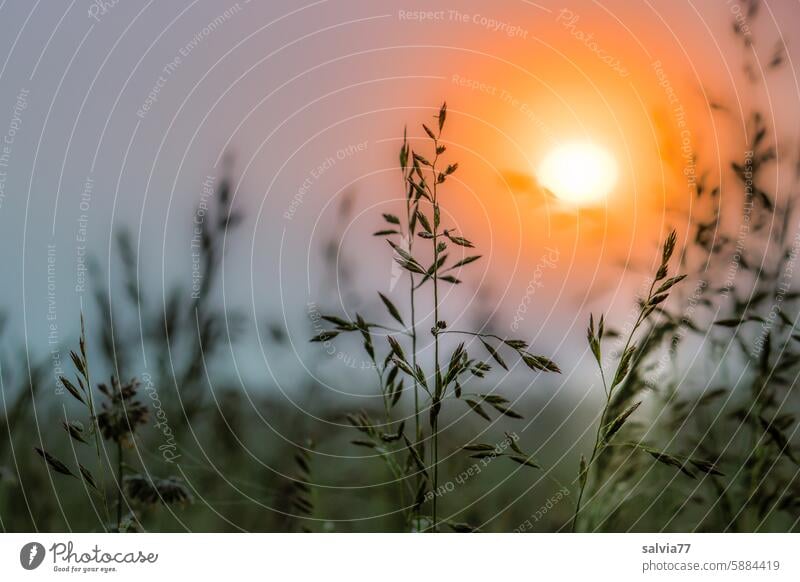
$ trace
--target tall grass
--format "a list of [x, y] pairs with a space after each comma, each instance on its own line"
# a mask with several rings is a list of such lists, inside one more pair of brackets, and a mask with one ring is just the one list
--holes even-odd
[[[95, 474], [81, 462], [75, 454], [76, 470], [70, 469], [68, 465], [43, 448], [35, 447], [35, 451], [41, 456], [52, 471], [62, 475], [82, 480], [85, 487], [100, 500], [105, 518], [102, 524], [104, 530], [117, 532], [141, 529], [139, 520], [124, 492], [128, 487], [131, 498], [146, 504], [162, 503], [167, 504], [191, 501], [192, 497], [179, 477], [170, 477], [165, 482], [137, 474], [126, 477], [125, 471], [128, 466], [124, 458], [123, 448], [134, 446], [135, 434], [139, 425], [147, 425], [149, 410], [137, 398], [138, 383], [135, 379], [123, 385], [113, 375], [109, 385], [100, 384], [97, 389], [106, 398], [99, 412], [96, 406], [87, 353], [85, 328], [81, 317], [81, 334], [79, 342], [79, 352], [70, 352], [75, 369], [77, 386], [66, 377], [61, 377], [61, 382], [70, 395], [83, 406], [88, 414], [88, 425], [77, 420], [63, 420], [62, 427], [76, 446], [91, 446], [86, 439], [91, 439], [95, 454]], [[106, 483], [113, 480], [116, 491], [116, 519], [112, 522]], [[113, 442], [116, 450], [116, 475], [107, 457], [108, 452], [103, 445], [101, 438]]]
[[715, 475], [723, 475], [711, 461], [666, 452], [640, 441], [621, 442], [615, 438], [642, 404], [643, 400], [637, 400], [615, 415], [613, 404], [618, 389], [628, 376], [639, 351], [636, 342], [640, 340], [640, 329], [656, 314], [656, 310], [667, 301], [672, 288], [684, 279], [685, 275], [669, 276], [669, 262], [676, 246], [676, 234], [673, 230], [664, 242], [660, 264], [653, 278], [646, 296], [640, 301], [638, 315], [624, 342], [615, 370], [607, 382], [604, 372], [602, 342], [605, 330], [604, 318], [601, 314], [597, 328], [592, 317], [587, 331], [588, 343], [598, 366], [605, 395], [605, 401], [596, 430], [593, 446], [588, 461], [582, 455], [578, 475], [579, 491], [571, 528], [573, 532], [577, 531], [584, 497], [593, 475], [593, 470], [603, 451], [609, 447], [622, 447], [646, 453], [659, 462], [676, 468], [692, 478], [695, 471]]
[[[324, 423], [313, 424], [271, 393], [244, 396], [239, 386], [211, 387], [201, 363], [237, 337], [239, 314], [218, 308], [212, 296], [219, 279], [224, 237], [232, 235], [242, 218], [232, 207], [230, 178], [222, 179], [202, 231], [203, 290], [189, 302], [186, 287], [173, 286], [162, 304], [141, 287], [136, 246], [125, 232], [116, 239], [125, 295], [112, 306], [96, 264], [92, 270], [97, 317], [88, 317], [71, 356], [76, 375], [59, 380], [74, 401], [65, 409], [52, 407], [33, 418], [32, 409], [41, 399], [49, 365], [28, 362], [30, 370], [15, 375], [7, 363], [25, 359], [4, 349], [0, 381], [15, 383], [16, 393], [3, 387], [3, 429], [10, 437], [0, 443], [0, 524], [5, 529], [64, 529], [57, 517], [61, 498], [67, 499], [63, 518], [77, 518], [77, 528], [99, 529], [87, 516], [97, 514], [100, 530], [127, 531], [176, 526], [210, 530], [243, 528], [296, 531], [395, 527], [389, 519], [369, 523], [352, 518], [356, 508], [400, 510], [405, 531], [471, 531], [495, 518], [496, 529], [514, 529], [519, 511], [539, 503], [530, 493], [510, 515], [497, 516], [502, 505], [478, 479], [463, 485], [465, 494], [445, 498], [453, 453], [461, 451], [472, 459], [502, 458], [535, 470], [543, 464], [506, 431], [504, 444], [476, 441], [471, 423], [446, 423], [464, 412], [477, 421], [512, 425], [523, 416], [494, 385], [493, 366], [510, 372], [509, 354], [535, 375], [560, 371], [552, 359], [532, 353], [527, 341], [479, 331], [452, 329], [446, 318], [451, 306], [444, 292], [482, 259], [473, 241], [444, 223], [451, 179], [459, 165], [449, 160], [448, 109], [444, 103], [412, 138], [405, 131], [398, 159], [404, 199], [376, 233], [405, 276], [403, 293], [378, 293], [380, 314], [324, 315], [329, 329], [315, 332], [314, 342], [333, 342], [342, 333], [359, 338], [381, 408], [342, 412], [340, 403], [313, 398], [317, 385], [308, 381], [308, 405]], [[800, 296], [791, 279], [798, 252], [797, 211], [793, 198], [770, 182], [768, 172], [778, 166], [778, 136], [756, 101], [749, 112], [745, 155], [729, 160], [728, 174], [737, 184], [711, 183], [709, 171], [698, 178], [696, 212], [689, 221], [687, 245], [678, 252], [675, 232], [666, 237], [647, 293], [639, 302], [635, 324], [619, 341], [623, 349], [609, 358], [608, 339], [616, 336], [605, 316], [589, 316], [588, 341], [604, 391], [592, 445], [581, 458], [576, 478], [576, 507], [550, 512], [543, 529], [582, 531], [643, 529], [729, 531], [797, 531], [799, 501], [796, 386], [800, 368]], [[153, 374], [184, 459], [163, 478], [154, 477], [143, 459], [160, 444], [138, 382], [141, 337], [121, 321], [140, 312]], [[32, 458], [16, 459], [15, 444], [57, 417], [68, 439], [47, 432]], [[388, 471], [393, 485], [369, 497], [348, 490], [356, 472], [376, 481]], [[694, 336], [703, 342], [697, 349], [715, 367], [689, 373], [682, 345]], [[744, 68], [757, 96], [760, 81], [751, 62], [754, 39], [733, 28], [745, 51]], [[382, 463], [324, 459], [348, 446], [361, 447]], [[446, 507], [462, 502], [471, 487], [482, 499], [458, 522]], [[778, 50], [769, 61], [768, 75], [784, 69], [785, 59]], [[39, 456], [57, 477], [58, 491], [50, 490]], [[171, 512], [193, 500], [196, 491], [205, 499], [177, 517]], [[98, 383], [99, 369], [113, 370], [108, 384]], [[329, 428], [345, 415], [351, 427], [343, 430]], [[69, 511], [89, 498], [92, 511]], [[750, 227], [743, 243], [736, 235], [745, 221]], [[757, 2], [749, 2], [748, 19], [757, 17]], [[282, 349], [281, 333], [274, 333], [274, 350]], [[503, 485], [523, 491], [519, 478]], [[89, 342], [100, 356], [89, 361]], [[732, 109], [715, 102], [720, 116]], [[265, 431], [263, 413], [275, 424]], [[659, 365], [666, 350], [670, 366]], [[721, 284], [733, 266], [734, 278]], [[790, 188], [800, 186], [799, 171]]]
[[[374, 234], [386, 239], [397, 264], [408, 274], [411, 327], [407, 326], [401, 310], [384, 294], [379, 295], [393, 323], [387, 324], [373, 323], [357, 313], [352, 320], [327, 314], [322, 318], [335, 326], [315, 336], [311, 341], [328, 343], [341, 333], [352, 332], [361, 334], [364, 349], [376, 370], [385, 412], [382, 424], [375, 422], [364, 412], [349, 417], [351, 424], [369, 438], [356, 440], [354, 444], [374, 450], [385, 462], [396, 479], [403, 484], [414, 483], [407, 491], [414, 496], [405, 523], [414, 531], [439, 531], [443, 524], [455, 530], [469, 529], [469, 525], [441, 519], [438, 503], [440, 488], [440, 421], [443, 405], [459, 400], [478, 416], [492, 421], [485, 408], [493, 409], [509, 419], [523, 418], [508, 406], [509, 400], [491, 390], [486, 393], [464, 392], [464, 385], [471, 378], [483, 378], [493, 367], [487, 362], [470, 356], [469, 349], [477, 342], [494, 363], [509, 370], [500, 350], [510, 350], [533, 372], [559, 372], [558, 366], [548, 358], [529, 352], [527, 342], [479, 332], [449, 329], [441, 314], [440, 285], [460, 285], [461, 269], [481, 259], [481, 255], [471, 254], [474, 244], [453, 228], [445, 228], [442, 222], [442, 193], [447, 180], [458, 170], [458, 164], [443, 162], [447, 147], [442, 138], [447, 117], [447, 107], [444, 103], [439, 109], [433, 128], [423, 122], [422, 129], [431, 153], [410, 147], [406, 131], [398, 158], [406, 187], [405, 222], [390, 212], [382, 216], [388, 226]], [[426, 289], [433, 305], [430, 336], [434, 362], [427, 371], [420, 365], [415, 300]], [[392, 414], [404, 393], [403, 375], [414, 387], [414, 440], [405, 435], [403, 421], [396, 421]], [[443, 337], [448, 334], [478, 341], [458, 343], [447, 358], [442, 357], [445, 350]], [[539, 467], [517, 444], [507, 457], [526, 466]], [[467, 443], [463, 448], [479, 459], [496, 447], [485, 443]], [[383, 357], [378, 356], [373, 334], [385, 331], [387, 345]], [[417, 238], [428, 242], [428, 250], [424, 253], [412, 242]], [[396, 457], [403, 452], [408, 456], [405, 464], [396, 463]], [[409, 356], [403, 343], [411, 343]], [[428, 506], [429, 514], [421, 514], [424, 505]], [[423, 415], [427, 415], [427, 438]], [[405, 232], [407, 244], [401, 244]], [[404, 486], [401, 495], [408, 495]]]
[[[597, 527], [612, 528], [627, 514], [629, 523], [649, 524], [656, 518], [663, 528], [711, 531], [797, 531], [800, 490], [797, 480], [797, 400], [793, 396], [799, 371], [796, 326], [800, 310], [800, 296], [792, 279], [798, 246], [798, 216], [793, 193], [800, 184], [795, 160], [777, 155], [783, 143], [762, 104], [766, 84], [787, 68], [782, 43], [765, 43], [758, 35], [759, 1], [747, 2], [748, 33], [734, 20], [732, 29], [742, 51], [741, 69], [748, 84], [729, 102], [718, 95], [710, 104], [720, 126], [737, 135], [741, 132], [740, 106], [745, 110], [746, 139], [725, 142], [732, 147], [721, 169], [716, 159], [696, 157], [696, 193], [688, 223], [688, 240], [680, 255], [680, 267], [688, 277], [676, 291], [676, 301], [657, 308], [658, 317], [647, 322], [628, 374], [612, 400], [613, 417], [620, 414], [652, 390], [650, 417], [659, 423], [648, 430], [704, 459], [711, 459], [718, 470], [704, 475], [704, 487], [664, 489], [662, 480], [622, 450], [603, 449], [603, 463], [594, 463], [599, 481], [615, 479], [625, 486], [604, 490], [604, 515], [596, 520]], [[658, 491], [644, 516], [632, 501], [642, 491]], [[774, 184], [774, 173], [791, 178], [787, 183]], [[664, 351], [670, 365], [662, 365]]]

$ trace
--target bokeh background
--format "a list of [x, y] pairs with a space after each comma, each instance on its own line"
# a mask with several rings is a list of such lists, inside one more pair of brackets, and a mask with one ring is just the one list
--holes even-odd
[[[32, 448], [42, 446], [66, 462], [84, 458], [59, 424], [81, 412], [58, 378], [70, 373], [83, 313], [94, 378], [144, 378], [141, 399], [174, 436], [166, 450], [163, 426], [142, 426], [127, 453], [132, 472], [183, 479], [194, 502], [136, 509], [144, 529], [176, 531], [392, 531], [404, 529], [395, 483], [375, 455], [348, 444], [355, 436], [344, 414], [381, 405], [359, 341], [342, 337], [323, 347], [308, 340], [319, 331], [319, 314], [386, 316], [376, 290], [401, 303], [408, 286], [385, 243], [371, 234], [383, 226], [381, 213], [400, 213], [406, 194], [397, 159], [406, 126], [411, 147], [425, 147], [421, 123], [432, 124], [443, 100], [449, 105], [445, 145], [459, 168], [444, 192], [445, 220], [474, 241], [482, 257], [442, 299], [448, 324], [522, 339], [558, 363], [563, 373], [533, 375], [517, 366], [489, 373], [483, 384], [508, 396], [526, 420], [491, 424], [460, 409], [448, 416], [443, 473], [455, 476], [471, 464], [457, 449], [476, 435], [494, 444], [512, 429], [543, 464], [541, 471], [497, 461], [440, 500], [447, 515], [490, 531], [560, 531], [570, 519], [579, 456], [589, 448], [604, 395], [585, 336], [589, 313], [604, 313], [613, 329], [624, 330], [670, 229], [677, 229], [681, 270], [691, 274], [661, 320], [677, 324], [661, 334], [642, 365], [643, 420], [645, 441], [657, 437], [675, 450], [714, 452], [728, 477], [688, 481], [650, 459], [632, 460], [619, 484], [592, 498], [593, 530], [797, 530], [798, 468], [783, 452], [753, 471], [751, 434], [735, 413], [758, 376], [749, 366], [750, 342], [714, 320], [774, 311], [775, 286], [752, 306], [752, 297], [785, 275], [796, 226], [790, 203], [797, 190], [798, 146], [797, 3], [789, 0], [574, 1], [426, 2], [93, 1], [45, 2], [5, 0], [0, 3], [0, 263], [2, 271], [2, 406], [0, 522], [4, 530], [95, 530], [102, 527], [101, 511], [81, 481], [52, 473]], [[538, 186], [534, 172], [543, 156], [556, 145], [579, 138], [601, 144], [618, 160], [618, 185], [601, 205], [582, 208], [563, 203]], [[756, 210], [761, 227], [740, 238], [745, 187], [732, 163], [766, 150], [756, 187], [768, 198]], [[793, 346], [789, 339], [767, 365], [789, 383], [761, 414], [792, 415], [797, 406]], [[312, 512], [296, 509], [297, 450], [309, 454]], [[701, 419], [682, 419], [675, 403], [692, 402], [722, 385], [726, 392]], [[788, 300], [779, 307], [782, 337], [792, 338], [795, 314]], [[779, 425], [792, 450], [796, 424]], [[417, 306], [429, 328], [431, 304]], [[116, 463], [113, 445], [102, 457]]]

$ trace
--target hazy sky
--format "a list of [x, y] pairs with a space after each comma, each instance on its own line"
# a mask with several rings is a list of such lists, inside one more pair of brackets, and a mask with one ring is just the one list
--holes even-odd
[[[321, 248], [334, 231], [345, 231], [341, 250], [358, 268], [342, 289], [361, 280], [387, 293], [393, 290], [392, 262], [381, 242], [368, 236], [404, 197], [396, 160], [405, 123], [415, 145], [443, 99], [449, 102], [448, 134], [450, 153], [462, 166], [445, 203], [449, 219], [480, 243], [485, 259], [453, 298], [455, 320], [475, 301], [490, 311], [501, 305], [496, 324], [508, 329], [531, 287], [538, 307], [519, 322], [520, 334], [557, 350], [563, 333], [549, 333], [551, 324], [581, 339], [589, 308], [613, 304], [621, 283], [619, 264], [631, 257], [645, 259], [689, 198], [682, 145], [684, 137], [718, 169], [720, 152], [736, 151], [743, 139], [741, 116], [755, 100], [767, 104], [782, 137], [792, 141], [798, 136], [796, 58], [800, 55], [789, 33], [800, 11], [796, 0], [766, 1], [754, 23], [747, 20], [745, 3], [723, 0], [427, 2], [320, 1], [316, 2], [100, 1], [1, 0], [0, 5], [0, 140], [0, 209], [2, 300], [14, 343], [24, 336], [35, 353], [45, 353], [52, 322], [60, 342], [73, 340], [79, 305], [92, 300], [82, 287], [82, 258], [92, 253], [111, 274], [112, 301], [120, 295], [108, 249], [113, 228], [129, 227], [141, 252], [143, 285], [159, 297], [164, 283], [183, 285], [190, 294], [192, 281], [191, 220], [206, 183], [222, 176], [222, 153], [235, 154], [235, 207], [245, 214], [244, 226], [229, 242], [223, 299], [251, 314], [287, 319], [299, 354], [284, 362], [288, 379], [308, 348], [301, 326], [310, 303], [338, 297], [321, 267]], [[557, 143], [578, 137], [601, 143], [619, 163], [619, 186], [601, 212], [579, 212], [543, 198], [530, 178], [540, 158]], [[747, 88], [741, 71], [746, 53], [764, 68], [784, 43], [790, 65], [758, 92]], [[756, 41], [752, 52], [734, 37], [731, 24], [738, 15], [744, 32]], [[244, 359], [256, 375], [263, 364], [251, 336]], [[723, 100], [731, 110], [727, 118], [713, 115], [708, 100]], [[352, 214], [339, 215], [337, 207], [347, 194], [353, 197]]]

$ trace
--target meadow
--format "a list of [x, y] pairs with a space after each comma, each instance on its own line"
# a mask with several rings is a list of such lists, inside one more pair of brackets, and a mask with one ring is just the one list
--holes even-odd
[[[234, 202], [236, 176], [231, 162], [218, 180], [207, 179], [186, 222], [191, 231], [192, 275], [160, 288], [143, 280], [137, 235], [122, 220], [113, 233], [113, 274], [88, 250], [81, 257], [80, 283], [88, 298], [58, 346], [29, 344], [0, 318], [0, 529], [6, 532], [520, 532], [800, 532], [800, 465], [797, 383], [800, 372], [800, 291], [794, 269], [800, 250], [796, 196], [800, 173], [796, 160], [778, 155], [783, 129], [768, 115], [763, 99], [755, 97], [742, 106], [747, 138], [722, 162], [691, 153], [691, 212], [660, 216], [649, 246], [620, 275], [637, 290], [628, 297], [628, 318], [608, 308], [573, 307], [586, 339], [575, 355], [556, 354], [534, 328], [532, 313], [551, 309], [536, 289], [557, 272], [558, 252], [546, 247], [527, 249], [521, 260], [535, 275], [524, 297], [500, 295], [475, 272], [488, 258], [477, 237], [460, 230], [455, 195], [465, 169], [448, 137], [467, 117], [450, 112], [445, 101], [403, 111], [402, 142], [390, 161], [396, 190], [389, 203], [363, 211], [375, 228], [358, 243], [393, 264], [391, 288], [370, 281], [369, 255], [350, 256], [341, 242], [354, 214], [347, 197], [331, 207], [329, 235], [313, 249], [325, 272], [304, 313], [274, 313], [262, 319], [234, 302], [220, 301], [226, 258], [248, 250], [236, 236], [249, 226], [254, 208]], [[613, 187], [614, 178], [604, 152], [569, 146], [555, 151], [538, 178], [544, 198], [593, 205]], [[254, 345], [274, 360], [292, 363], [302, 379], [285, 392], [272, 375], [245, 389], [232, 354]], [[511, 327], [497, 327], [478, 302], [457, 306], [461, 287], [475, 286], [506, 313], [514, 314]], [[304, 193], [338, 162], [335, 156], [316, 164], [282, 217], [289, 222], [304, 208]], [[733, 21], [745, 72], [753, 39]], [[521, 40], [522, 32], [499, 20], [475, 23]], [[588, 186], [563, 165], [598, 166]], [[358, 163], [367, 141], [343, 147], [340, 159]], [[580, 40], [584, 39], [571, 12], [559, 24]], [[785, 73], [786, 63], [778, 51], [766, 73]], [[721, 117], [730, 116], [733, 101], [708, 104]], [[750, 76], [748, 90], [758, 96], [764, 79]], [[254, 253], [253, 269], [274, 276]], [[778, 183], [771, 177], [780, 169], [788, 179]], [[620, 74], [620, 61], [604, 62]], [[588, 377], [579, 361], [591, 362]], [[563, 382], [564, 390], [543, 389]]]

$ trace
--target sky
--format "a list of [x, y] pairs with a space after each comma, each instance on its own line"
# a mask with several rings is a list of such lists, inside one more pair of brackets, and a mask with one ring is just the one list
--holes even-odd
[[[140, 257], [139, 282], [159, 300], [173, 284], [185, 288], [188, 302], [193, 281], [192, 228], [199, 205], [213, 201], [213, 185], [229, 171], [234, 178], [233, 206], [243, 217], [242, 226], [227, 239], [222, 285], [215, 287], [215, 300], [244, 311], [248, 321], [248, 338], [235, 354], [247, 377], [271, 376], [287, 386], [309, 372], [309, 316], [322, 307], [347, 312], [380, 308], [373, 290], [401, 295], [388, 247], [370, 234], [382, 227], [381, 213], [401, 211], [405, 193], [396, 157], [407, 125], [411, 147], [426, 147], [420, 123], [432, 124], [441, 103], [447, 101], [446, 154], [460, 165], [444, 195], [445, 220], [476, 242], [483, 257], [446, 296], [450, 321], [488, 321], [504, 333], [516, 333], [557, 355], [581, 345], [589, 310], [615, 310], [625, 314], [662, 237], [693, 211], [693, 182], [703, 171], [728, 181], [725, 157], [744, 149], [746, 115], [755, 102], [766, 107], [789, 156], [796, 155], [799, 53], [789, 27], [798, 20], [798, 4], [791, 0], [763, 2], [756, 19], [747, 14], [747, 3], [724, 0], [563, 1], [441, 2], [372, 2], [321, 0], [316, 2], [82, 1], [1, 0], [0, 5], [0, 209], [2, 302], [7, 317], [6, 350], [22, 340], [34, 356], [75, 338], [79, 310], [93, 314], [86, 262], [91, 255], [101, 265], [112, 302], [121, 301], [120, 266], [110, 241], [121, 228], [131, 232]], [[597, 206], [576, 208], [539, 188], [535, 170], [549, 150], [575, 140], [592, 142], [611, 154], [619, 167], [615, 189]], [[256, 340], [265, 319], [287, 326], [288, 352], [270, 353]], [[779, 53], [790, 65], [778, 75], [769, 72], [769, 62]], [[323, 249], [335, 239], [335, 259], [345, 266], [332, 271]], [[764, 83], [754, 90], [742, 68], [747, 62]], [[136, 325], [134, 313], [122, 325]]]

